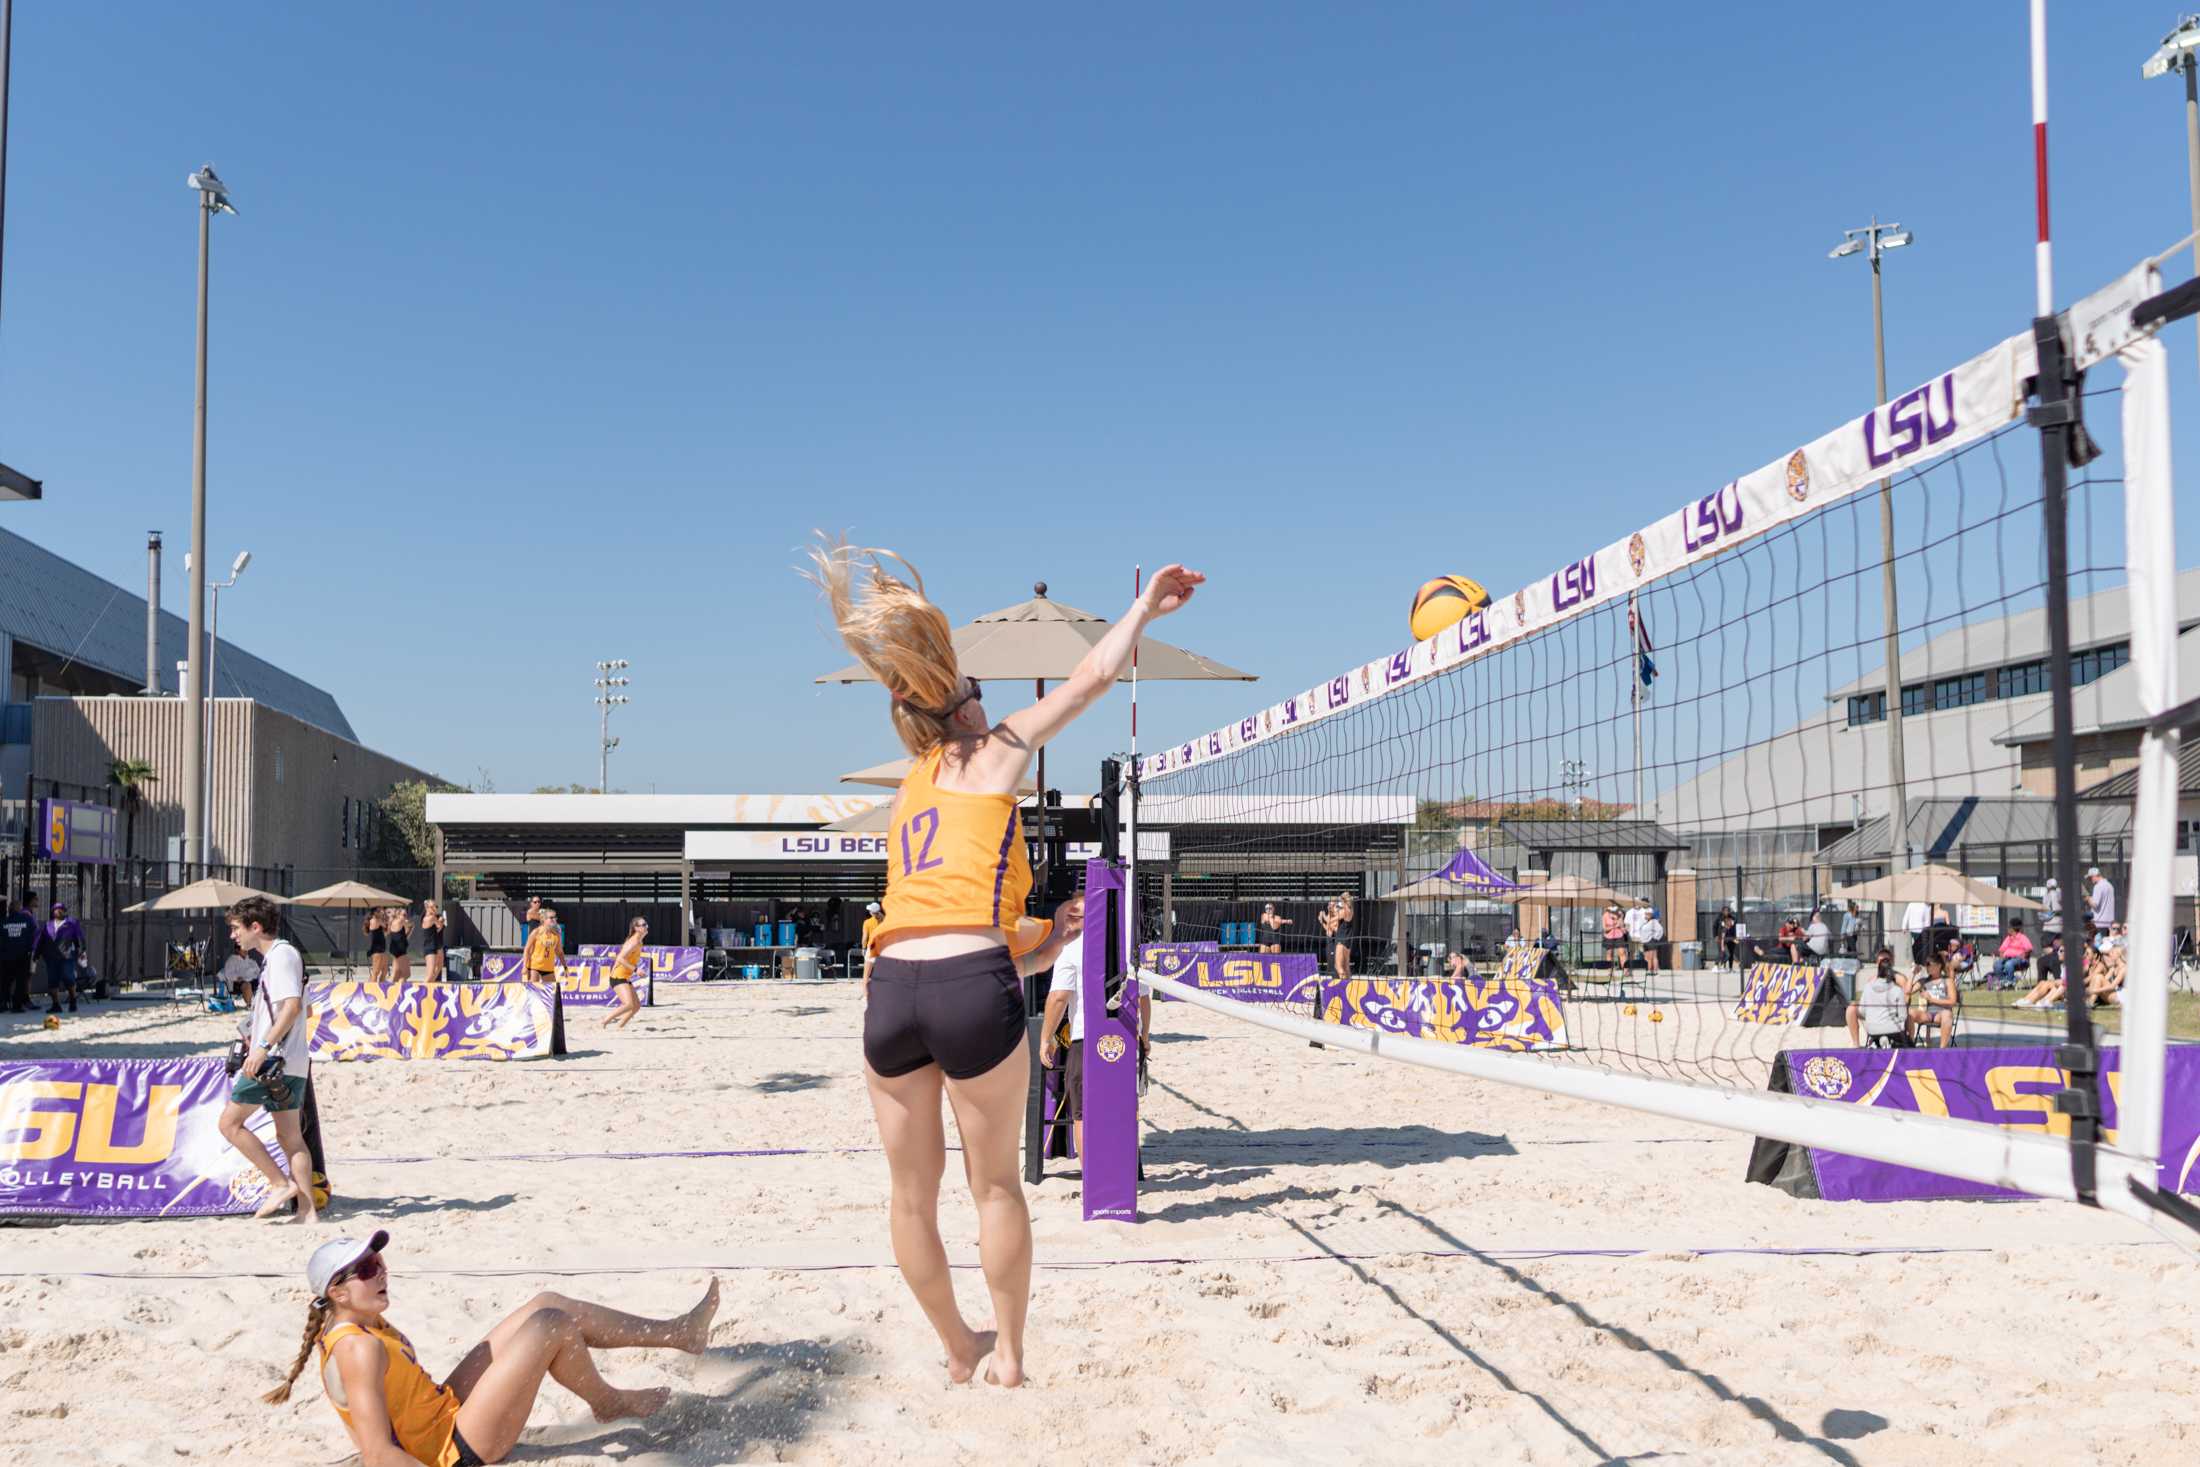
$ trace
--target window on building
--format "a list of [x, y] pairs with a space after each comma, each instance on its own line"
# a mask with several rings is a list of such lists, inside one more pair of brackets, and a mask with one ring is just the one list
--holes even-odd
[[2045, 693], [2050, 690], [2047, 664], [2044, 658], [2024, 663], [2010, 665], [2000, 669], [1996, 697], [2009, 698]]
[[278, 785], [283, 784], [284, 774], [284, 762], [283, 751], [280, 746], [275, 746], [273, 757], [273, 775], [274, 783]]
[[2075, 654], [2072, 660], [2072, 686], [2084, 686], [2123, 666], [2129, 659], [2128, 642], [2093, 649]]
[[1929, 688], [1925, 685], [1905, 685], [1902, 689], [1902, 715], [1906, 717], [1921, 716], [1931, 708]]
[[1931, 687], [1932, 705], [1937, 711], [1968, 706], [1986, 701], [1986, 677], [1983, 671], [1935, 680]]
[[1883, 691], [1859, 695], [1851, 695], [1848, 701], [1848, 726], [1854, 727], [1885, 720], [1885, 696]]

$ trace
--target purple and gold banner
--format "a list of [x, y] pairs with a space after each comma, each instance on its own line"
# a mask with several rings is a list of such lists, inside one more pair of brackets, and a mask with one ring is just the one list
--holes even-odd
[[[703, 981], [705, 952], [702, 947], [645, 945], [642, 950], [643, 964], [637, 974], [647, 972], [657, 983], [689, 983]], [[610, 959], [617, 955], [619, 944], [583, 944], [577, 950], [578, 956]], [[645, 990], [644, 1002], [651, 1001]]]
[[[2054, 1110], [2054, 1095], [2069, 1082], [2047, 1045], [1999, 1048], [1794, 1050], [1781, 1053], [1771, 1088], [1817, 1099], [2034, 1130], [2067, 1138], [2070, 1120]], [[1826, 1200], [1884, 1201], [2018, 1196], [2005, 1189], [1813, 1148], [1807, 1153], [1820, 1197]], [[2171, 1045], [2167, 1052], [2160, 1183], [2165, 1189], [2200, 1194], [2200, 1046]], [[2104, 1144], [2115, 1144], [2121, 1084], [2119, 1048], [2103, 1046], [2099, 1081]], [[1779, 1143], [1758, 1142], [1760, 1150]]]
[[1248, 1003], [1311, 1003], [1315, 998], [1318, 959], [1312, 954], [1223, 954], [1212, 944], [1150, 944], [1141, 949], [1142, 961], [1159, 976]]
[[1454, 1044], [1515, 1051], [1563, 1048], [1567, 1044], [1562, 992], [1552, 983], [1500, 975], [1484, 979], [1327, 979], [1320, 984], [1320, 1013], [1324, 1021]]
[[[266, 1196], [265, 1178], [222, 1137], [217, 1126], [232, 1085], [220, 1058], [0, 1061], [0, 1214], [104, 1217], [208, 1216], [250, 1213]], [[249, 1124], [287, 1172], [268, 1115], [258, 1110]]]
[[310, 1053], [315, 1060], [417, 1059], [422, 1060], [503, 1060], [532, 1058], [565, 1053], [559, 988], [550, 984], [510, 982], [430, 983], [323, 980], [307, 984], [307, 1003], [311, 1014]]
[[[613, 991], [613, 959], [584, 952], [582, 956], [568, 957], [559, 964], [556, 977], [565, 1004], [569, 1007], [612, 1007], [618, 1002]], [[497, 952], [483, 955], [478, 979], [483, 982], [520, 982], [526, 980], [520, 953]], [[646, 965], [637, 969], [633, 982], [643, 1005], [652, 1005], [654, 976]]]
[[1739, 1021], [1769, 1024], [1785, 1024], [1793, 1021], [1810, 1002], [1816, 991], [1819, 970], [1814, 966], [1757, 962], [1749, 969], [1743, 993], [1733, 1015]]

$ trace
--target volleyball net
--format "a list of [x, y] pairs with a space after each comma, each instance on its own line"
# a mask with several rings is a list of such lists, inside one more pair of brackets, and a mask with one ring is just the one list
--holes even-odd
[[[1467, 615], [1450, 628], [1138, 761], [1132, 801], [1141, 980], [1157, 991], [1321, 1042], [2033, 1192], [2148, 1212], [2160, 1157], [2174, 796], [2177, 607], [2166, 370], [2155, 330], [2188, 309], [2147, 260], [2056, 318], [2057, 334], [2020, 333], [1724, 486], [1643, 486], [1658, 518]], [[2087, 904], [2057, 872], [2100, 868], [2129, 918], [2116, 1121], [2107, 1136], [2060, 1098], [1982, 1094], [1900, 1113], [1768, 1090], [1778, 1052], [1848, 1047], [1852, 999], [1861, 1042], [1994, 1042], [2041, 967], [1998, 964], [2009, 930], [2070, 927], [2063, 968], [2078, 993]], [[2063, 1095], [2089, 1088], [2099, 1061], [2076, 1020], [2058, 1057]], [[2053, 700], [2061, 682], [2090, 743], [2059, 776]], [[1882, 943], [1922, 990], [1894, 1007], [1870, 980]], [[1953, 873], [1919, 908], [1897, 897], [1928, 863]], [[2054, 619], [2067, 612], [2069, 656], [2057, 658]], [[1426, 566], [1488, 579], [1484, 563]], [[1947, 986], [1929, 955], [1952, 954]]]

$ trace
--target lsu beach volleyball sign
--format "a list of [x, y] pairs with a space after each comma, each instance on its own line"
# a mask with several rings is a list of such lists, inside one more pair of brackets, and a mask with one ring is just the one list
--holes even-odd
[[307, 985], [310, 1053], [315, 1060], [508, 1060], [534, 1058], [565, 1053], [561, 995], [556, 985], [539, 983], [316, 981]]
[[1188, 944], [1151, 944], [1141, 948], [1141, 958], [1157, 975], [1243, 1002], [1267, 1004], [1313, 1003], [1318, 961], [1313, 954], [1222, 954], [1214, 944]]
[[[220, 1058], [154, 1059], [0, 1061], [0, 1215], [111, 1217], [207, 1216], [250, 1213], [266, 1197], [266, 1180], [219, 1134], [218, 1123], [232, 1084]], [[256, 1112], [251, 1127], [286, 1170], [269, 1117]]]
[[[701, 947], [679, 946], [643, 946], [642, 965], [637, 974], [645, 972], [654, 983], [690, 983], [702, 981], [706, 951]], [[576, 951], [580, 957], [610, 960], [617, 955], [619, 944], [583, 944]], [[644, 1002], [651, 1001], [645, 990]]]
[[[1771, 1072], [1770, 1089], [1825, 1101], [1965, 1120], [2068, 1137], [2069, 1118], [2055, 1112], [2055, 1095], [2070, 1082], [2048, 1047], [1794, 1050], [1779, 1054]], [[1759, 1139], [1753, 1151], [1747, 1177], [1799, 1195], [1833, 1201], [1885, 1201], [2023, 1196], [2017, 1192], [1830, 1151]], [[2167, 1052], [2161, 1146], [2163, 1188], [2190, 1194], [2200, 1192], [2200, 1047], [2173, 1044]], [[2101, 1049], [2102, 1142], [2114, 1146], [2121, 1087], [2120, 1050], [2111, 1045]]]

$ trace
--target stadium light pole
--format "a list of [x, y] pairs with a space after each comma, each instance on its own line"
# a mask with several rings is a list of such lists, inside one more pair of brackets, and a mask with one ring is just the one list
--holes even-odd
[[630, 679], [620, 674], [631, 665], [625, 658], [596, 662], [597, 675], [594, 685], [597, 691], [594, 701], [600, 708], [600, 749], [599, 794], [608, 793], [608, 760], [610, 751], [618, 745], [619, 740], [608, 733], [608, 722], [612, 708], [629, 704], [629, 697], [617, 691], [630, 685]]
[[188, 864], [205, 860], [205, 831], [203, 823], [206, 758], [204, 731], [205, 693], [201, 664], [207, 598], [205, 465], [206, 441], [210, 222], [216, 213], [236, 213], [224, 184], [210, 164], [188, 176], [189, 186], [198, 193], [198, 243], [196, 384], [194, 418], [192, 526], [186, 672], [185, 765], [183, 859]]
[[[1883, 554], [1882, 577], [1885, 677], [1884, 693], [1889, 775], [1889, 856], [1891, 873], [1909, 869], [1913, 860], [1907, 824], [1906, 763], [1902, 722], [1897, 573], [1891, 479], [1882, 477], [1879, 484], [1880, 522]], [[1887, 398], [1881, 257], [1886, 250], [1909, 246], [1915, 237], [1897, 223], [1880, 224], [1875, 215], [1867, 226], [1844, 230], [1844, 240], [1828, 253], [1832, 259], [1867, 253], [1871, 269], [1877, 405], [1885, 405]]]
[[[2200, 51], [2200, 15], [2188, 13], [2180, 17], [2177, 27], [2164, 37], [2159, 49], [2142, 65], [2142, 79], [2154, 79], [2173, 72], [2181, 74], [2184, 82], [2189, 194], [2195, 235], [2200, 236], [2200, 63], [2196, 63], [2196, 51]], [[2194, 244], [2196, 273], [2200, 273], [2200, 237]]]
[[251, 561], [251, 552], [245, 549], [235, 557], [230, 575], [225, 581], [210, 585], [210, 612], [206, 649], [206, 676], [208, 691], [205, 706], [204, 746], [208, 752], [203, 794], [202, 823], [210, 858], [213, 851], [211, 836], [214, 779], [211, 752], [213, 741], [214, 701], [218, 696], [217, 677], [219, 595], [222, 590], [233, 588]]

